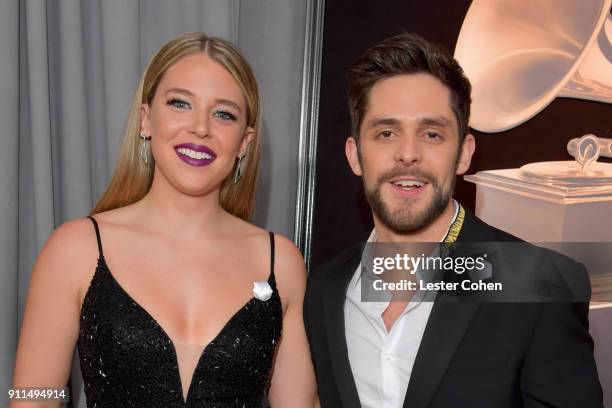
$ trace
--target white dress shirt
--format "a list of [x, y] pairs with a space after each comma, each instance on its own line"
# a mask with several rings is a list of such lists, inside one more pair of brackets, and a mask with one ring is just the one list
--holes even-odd
[[[435, 292], [427, 292], [424, 297], [415, 295], [394, 323], [390, 331], [387, 331], [382, 315], [389, 305], [391, 296], [387, 291], [387, 301], [373, 302], [362, 302], [361, 277], [361, 264], [356, 270], [348, 286], [344, 310], [346, 339], [350, 364], [362, 407], [369, 408], [398, 408], [402, 407], [415, 360], [435, 298]], [[367, 242], [376, 242], [377, 238], [376, 231], [373, 230]], [[457, 217], [459, 206], [454, 200], [455, 214], [449, 228]]]

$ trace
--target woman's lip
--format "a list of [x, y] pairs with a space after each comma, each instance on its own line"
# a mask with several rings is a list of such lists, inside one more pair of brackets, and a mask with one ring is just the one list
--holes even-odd
[[181, 160], [190, 165], [199, 167], [201, 166], [205, 166], [211, 164], [215, 159], [215, 157], [198, 159], [190, 157], [179, 152], [175, 150], [177, 155]]
[[211, 156], [212, 156], [213, 160], [217, 157], [215, 152], [211, 149], [204, 145], [200, 145], [192, 143], [185, 143], [174, 146], [175, 151], [180, 148], [186, 148], [194, 151], [199, 152], [205, 153]]

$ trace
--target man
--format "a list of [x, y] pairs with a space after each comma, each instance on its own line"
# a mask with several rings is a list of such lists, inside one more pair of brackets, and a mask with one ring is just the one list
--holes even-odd
[[[527, 257], [511, 257], [511, 276], [532, 289], [560, 287], [553, 282], [566, 282], [582, 301], [561, 303], [539, 302], [521, 303], [468, 301], [445, 291], [434, 292], [435, 303], [415, 297], [373, 302], [364, 301], [361, 295], [367, 272], [361, 273], [362, 251], [359, 245], [344, 252], [311, 273], [306, 295], [304, 316], [317, 376], [321, 406], [325, 408], [354, 407], [382, 408], [471, 407], [602, 407], [602, 394], [593, 357], [593, 343], [588, 332], [588, 279], [583, 267], [568, 258], [529, 246]], [[452, 199], [455, 177], [467, 172], [476, 143], [468, 128], [471, 86], [456, 61], [421, 38], [411, 34], [401, 34], [375, 45], [354, 63], [349, 73], [348, 95], [353, 135], [346, 140], [346, 155], [352, 171], [362, 178], [366, 197], [372, 209], [374, 228], [368, 242], [408, 243], [413, 242], [499, 243], [519, 240], [482, 222]], [[533, 280], [544, 271], [554, 280]]]

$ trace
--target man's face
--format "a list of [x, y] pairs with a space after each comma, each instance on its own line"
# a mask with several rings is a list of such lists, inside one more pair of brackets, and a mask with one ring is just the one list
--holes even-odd
[[367, 110], [360, 125], [360, 140], [349, 137], [346, 144], [346, 153], [353, 172], [362, 177], [366, 196], [376, 217], [393, 232], [400, 234], [416, 232], [430, 225], [448, 207], [454, 188], [455, 175], [467, 171], [474, 148], [474, 138], [469, 134], [459, 147], [458, 123], [450, 105], [450, 91], [438, 79], [428, 74], [420, 73], [408, 75], [399, 75], [378, 81], [370, 91]]

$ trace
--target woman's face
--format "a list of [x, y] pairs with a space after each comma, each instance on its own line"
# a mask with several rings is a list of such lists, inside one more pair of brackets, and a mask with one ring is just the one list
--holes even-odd
[[161, 177], [177, 190], [192, 196], [204, 195], [219, 188], [233, 168], [237, 157], [245, 152], [248, 144], [254, 136], [254, 130], [246, 126], [247, 112], [246, 100], [238, 84], [224, 67], [203, 53], [195, 53], [184, 57], [168, 68], [163, 75], [151, 104], [143, 104], [141, 111], [141, 129], [144, 134], [151, 137], [151, 148], [155, 163], [155, 179]]

